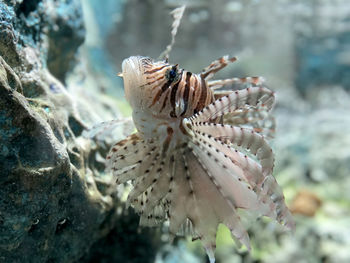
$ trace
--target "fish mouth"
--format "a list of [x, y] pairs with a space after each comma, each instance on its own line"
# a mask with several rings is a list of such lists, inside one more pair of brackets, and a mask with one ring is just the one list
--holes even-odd
[[123, 60], [122, 65], [122, 75], [124, 82], [124, 87], [126, 99], [130, 102], [132, 98], [134, 92], [136, 92], [135, 88], [136, 89], [142, 86], [146, 83], [146, 80], [144, 76], [144, 65], [143, 61], [148, 58], [138, 56], [132, 56]]
[[133, 81], [140, 81], [144, 71], [142, 64], [142, 57], [137, 56], [133, 56], [123, 60], [122, 65], [122, 75], [124, 79], [124, 81], [133, 78]]

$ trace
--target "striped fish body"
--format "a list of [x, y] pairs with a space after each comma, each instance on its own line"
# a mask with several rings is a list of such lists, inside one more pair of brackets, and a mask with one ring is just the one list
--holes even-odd
[[[122, 62], [125, 95], [133, 110], [133, 119], [138, 132], [115, 144], [107, 156], [107, 166], [116, 177], [117, 185], [130, 181], [133, 187], [128, 197], [128, 201], [140, 215], [140, 224], [146, 226], [155, 226], [169, 219], [169, 230], [171, 234], [185, 233], [201, 240], [211, 261], [213, 263], [217, 228], [220, 223], [225, 224], [230, 230], [234, 239], [250, 248], [248, 233], [240, 221], [239, 210], [245, 210], [273, 218], [290, 229], [294, 229], [294, 221], [285, 203], [283, 194], [272, 174], [274, 163], [273, 153], [264, 137], [252, 129], [240, 127], [240, 123], [248, 124], [252, 119], [245, 117], [260, 112], [269, 112], [274, 104], [274, 93], [262, 86], [259, 78], [230, 79], [209, 81], [213, 75], [228, 64], [235, 61], [235, 58], [223, 57], [212, 63], [199, 74], [193, 74], [163, 61], [157, 62], [145, 57], [130, 57]], [[232, 91], [216, 92], [215, 88], [231, 83], [248, 83], [252, 83], [247, 89]], [[229, 114], [233, 114], [237, 120], [229, 125], [225, 123], [225, 117]]]

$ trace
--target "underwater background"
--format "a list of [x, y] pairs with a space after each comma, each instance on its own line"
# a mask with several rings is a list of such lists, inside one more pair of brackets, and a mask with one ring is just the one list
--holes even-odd
[[92, 140], [84, 136], [84, 131], [99, 122], [130, 116], [131, 110], [124, 98], [122, 80], [115, 75], [120, 72], [123, 59], [133, 55], [149, 56], [156, 59], [170, 42], [172, 19], [168, 12], [184, 3], [186, 8], [169, 61], [191, 72], [198, 72], [212, 61], [226, 54], [239, 57], [239, 61], [218, 74], [217, 78], [235, 76], [265, 76], [268, 87], [276, 92], [277, 104], [274, 110], [276, 121], [276, 135], [271, 142], [275, 155], [274, 175], [283, 189], [287, 203], [296, 221], [296, 234], [287, 233], [276, 223], [264, 218], [250, 223], [251, 252], [236, 247], [227, 228], [220, 227], [217, 241], [216, 262], [350, 262], [350, 4], [348, 0], [215, 0], [172, 1], [166, 0], [0, 0], [0, 262], [155, 262], [159, 263], [194, 262], [208, 262], [200, 242], [177, 238], [172, 246], [167, 242], [167, 229], [138, 228], [138, 216], [124, 205], [125, 189], [113, 187], [113, 177], [105, 172], [104, 159], [111, 145], [129, 133], [122, 127], [109, 136]]

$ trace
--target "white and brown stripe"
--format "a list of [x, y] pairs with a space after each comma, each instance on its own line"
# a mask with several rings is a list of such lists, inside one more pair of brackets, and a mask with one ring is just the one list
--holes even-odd
[[150, 108], [162, 115], [166, 115], [172, 118], [184, 117], [189, 117], [198, 112], [214, 100], [213, 92], [209, 87], [207, 82], [201, 74], [194, 74], [188, 71], [182, 69], [178, 69], [177, 65], [170, 65], [164, 62], [155, 64], [153, 67], [148, 68], [144, 71], [147, 80], [144, 86], [148, 86], [151, 93], [151, 97], [152, 99], [149, 105]]

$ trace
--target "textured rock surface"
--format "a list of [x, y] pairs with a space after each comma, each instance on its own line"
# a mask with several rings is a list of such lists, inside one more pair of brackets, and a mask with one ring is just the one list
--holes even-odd
[[16, 43], [20, 46], [28, 46], [36, 47], [40, 53], [40, 57], [45, 67], [47, 66], [52, 74], [62, 82], [64, 82], [66, 73], [71, 70], [74, 65], [76, 52], [79, 46], [83, 43], [85, 32], [83, 19], [80, 2], [75, 0], [61, 1], [33, 0], [34, 1], [10, 0], [6, 0], [7, 5], [1, 4], [2, 11], [2, 29], [5, 29], [5, 35], [2, 43], [5, 60], [13, 67], [12, 59], [19, 57], [14, 53]]
[[[97, 144], [80, 136], [86, 127], [85, 121], [91, 122], [93, 115], [91, 103], [80, 98], [69, 87], [62, 84], [74, 64], [77, 49], [84, 39], [84, 33], [80, 2], [75, 0], [63, 1], [39, 0], [33, 1], [9, 0], [0, 2], [0, 262], [95, 262], [96, 256], [106, 262], [118, 257], [131, 262], [150, 262], [155, 254], [154, 248], [160, 245], [152, 231], [137, 233], [137, 228], [128, 229], [124, 239], [124, 228], [130, 223], [138, 220], [136, 215], [123, 212], [123, 208], [114, 192], [113, 184], [110, 177], [104, 173], [103, 157], [108, 149], [108, 145], [102, 142]], [[99, 246], [105, 244], [104, 237], [109, 233], [119, 236], [109, 245], [110, 249], [101, 254]], [[131, 250], [139, 242], [143, 244], [138, 253], [126, 253], [122, 248]], [[95, 102], [94, 111], [104, 107]]]

